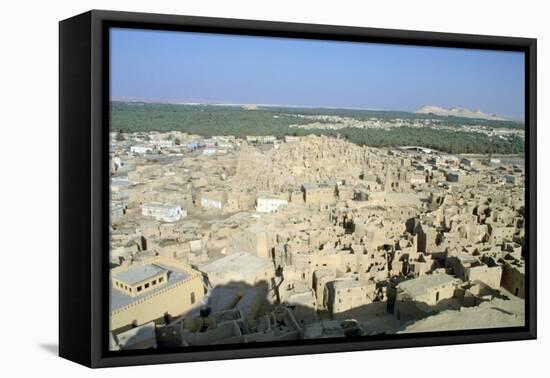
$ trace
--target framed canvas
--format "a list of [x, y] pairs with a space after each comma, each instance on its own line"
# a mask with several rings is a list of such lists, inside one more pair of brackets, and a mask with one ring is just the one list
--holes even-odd
[[59, 355], [90, 367], [101, 367], [515, 340], [536, 339], [536, 39], [102, 11], [94, 10], [60, 22], [60, 140]]

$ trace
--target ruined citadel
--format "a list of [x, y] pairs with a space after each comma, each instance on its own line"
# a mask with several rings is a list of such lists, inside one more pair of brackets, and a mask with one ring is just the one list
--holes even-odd
[[223, 136], [208, 138], [176, 132], [111, 134], [111, 254], [111, 349], [115, 350], [359, 336], [496, 327], [524, 326], [525, 279], [523, 253], [525, 229], [525, 174], [521, 161], [501, 157], [452, 155], [420, 147], [374, 148], [353, 144], [343, 139], [323, 136], [293, 137], [251, 136], [245, 139]]

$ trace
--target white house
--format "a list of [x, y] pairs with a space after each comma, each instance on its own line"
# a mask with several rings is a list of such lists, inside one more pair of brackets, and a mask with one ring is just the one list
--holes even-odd
[[221, 210], [227, 202], [227, 193], [216, 191], [210, 191], [201, 193], [201, 198], [200, 203], [202, 208], [209, 209], [214, 209]]
[[153, 140], [149, 143], [158, 148], [170, 148], [174, 146], [174, 142], [173, 140], [165, 139], [160, 139], [156, 140]]
[[256, 211], [263, 213], [272, 213], [278, 211], [279, 208], [288, 204], [287, 200], [275, 198], [258, 198], [256, 202]]
[[222, 209], [222, 201], [217, 199], [201, 197], [201, 207], [205, 208], [218, 209]]
[[152, 147], [145, 146], [141, 146], [137, 145], [138, 146], [132, 146], [130, 147], [130, 151], [132, 154], [139, 155], [143, 155], [148, 153], [152, 153], [153, 150]]
[[177, 205], [170, 204], [154, 203], [148, 203], [141, 206], [142, 211], [142, 215], [154, 217], [157, 220], [167, 222], [175, 222], [186, 216], [187, 212]]

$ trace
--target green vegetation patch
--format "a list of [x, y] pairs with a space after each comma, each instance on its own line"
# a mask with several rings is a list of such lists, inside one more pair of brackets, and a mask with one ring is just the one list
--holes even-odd
[[[390, 112], [336, 109], [260, 108], [253, 110], [245, 110], [239, 107], [225, 106], [198, 105], [157, 104], [133, 102], [112, 102], [110, 115], [111, 129], [126, 132], [140, 132], [157, 131], [161, 132], [178, 131], [209, 137], [215, 135], [232, 135], [243, 139], [248, 135], [273, 135], [279, 137], [287, 135], [321, 135], [340, 136], [357, 144], [378, 147], [391, 147], [409, 145], [418, 145], [451, 153], [524, 154], [524, 141], [518, 137], [492, 137], [479, 133], [459, 131], [462, 125], [487, 125], [493, 127], [518, 128], [524, 126], [519, 123], [508, 121], [473, 120], [468, 118], [443, 117], [402, 112]], [[312, 120], [296, 117], [298, 115], [334, 115], [364, 120], [375, 118], [386, 121], [398, 118], [403, 119], [437, 119], [446, 126], [457, 126], [457, 131], [441, 130], [430, 128], [399, 127], [390, 130], [374, 129], [344, 128], [339, 130], [330, 130], [289, 128], [293, 124], [309, 124]]]

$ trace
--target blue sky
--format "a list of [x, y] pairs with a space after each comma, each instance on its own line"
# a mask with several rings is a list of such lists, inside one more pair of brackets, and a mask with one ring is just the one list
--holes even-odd
[[524, 53], [460, 49], [307, 40], [265, 37], [235, 36], [116, 28], [111, 30], [111, 98], [116, 99], [141, 99], [167, 101], [272, 104], [303, 106], [340, 107], [413, 111], [424, 105], [455, 106], [521, 119], [524, 115]]

